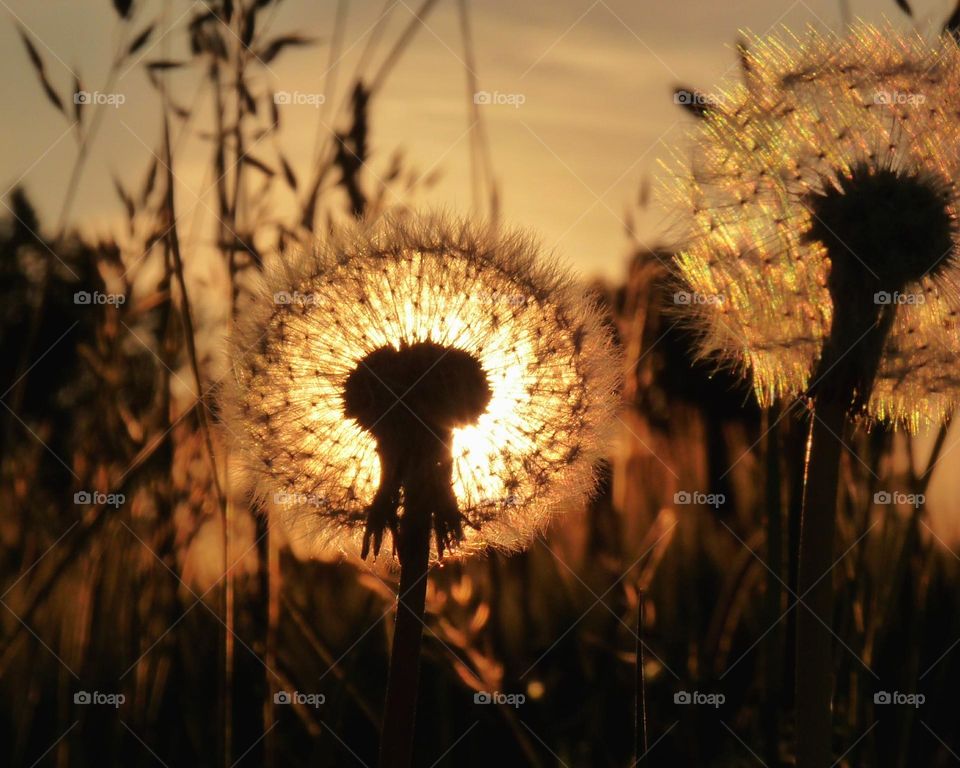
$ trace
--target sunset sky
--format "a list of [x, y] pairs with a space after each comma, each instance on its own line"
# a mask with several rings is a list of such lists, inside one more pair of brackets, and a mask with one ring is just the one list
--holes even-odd
[[[554, 0], [550, 2], [483, 1], [469, 4], [475, 42], [475, 73], [481, 88], [515, 103], [482, 105], [505, 221], [530, 227], [585, 273], [615, 279], [624, 273], [626, 209], [635, 211], [641, 181], [655, 172], [657, 159], [666, 155], [665, 143], [678, 142], [689, 119], [671, 100], [671, 87], [683, 83], [707, 89], [736, 72], [732, 45], [740, 28], [762, 33], [780, 24], [798, 30], [809, 24], [837, 29], [842, 21], [839, 0], [773, 0], [640, 2], [620, 0]], [[0, 53], [7, 76], [1, 79], [3, 145], [0, 150], [3, 190], [20, 181], [51, 223], [57, 219], [76, 145], [68, 123], [45, 101], [15, 28], [19, 23], [36, 38], [51, 80], [61, 93], [70, 94], [74, 71], [88, 91], [104, 83], [118, 28], [109, 0], [0, 0], [8, 19], [0, 28]], [[457, 0], [440, 0], [417, 26], [416, 35], [373, 103], [369, 179], [384, 171], [392, 150], [402, 147], [410, 164], [424, 173], [440, 170], [441, 180], [415, 203], [469, 212], [471, 204], [468, 91]], [[111, 173], [134, 184], [142, 177], [159, 136], [158, 97], [144, 76], [142, 62], [183, 55], [186, 24], [204, 4], [177, 0], [147, 0], [138, 11], [136, 28], [158, 19], [157, 31], [139, 64], [123, 71], [114, 90], [125, 95], [125, 104], [107, 111], [70, 217], [87, 232], [106, 232], [123, 214], [112, 188]], [[332, 21], [338, 3], [285, 0], [270, 22], [271, 35], [298, 33], [320, 39], [320, 46], [287, 50], [263, 72], [262, 86], [277, 91], [324, 94], [329, 106], [339, 103], [379, 15], [388, 7], [387, 25], [367, 73], [374, 71], [423, 0], [350, 0], [335, 93], [325, 95]], [[196, 198], [213, 180], [204, 177], [209, 147], [192, 135], [183, 144], [176, 175], [184, 186], [178, 205], [189, 210], [192, 232], [203, 233], [212, 193]], [[308, 104], [288, 106], [283, 113], [282, 149], [294, 168], [306, 177], [320, 118], [342, 127], [343, 121]], [[850, 0], [851, 14], [875, 21], [886, 17], [904, 27], [911, 23], [890, 0]], [[951, 0], [914, 0], [915, 23], [926, 30], [949, 15]], [[650, 243], [669, 238], [669, 230], [655, 199], [650, 210], [638, 218], [639, 233]], [[197, 72], [171, 73], [170, 84], [182, 103], [196, 93]], [[255, 149], [256, 154], [271, 159], [274, 146]]]

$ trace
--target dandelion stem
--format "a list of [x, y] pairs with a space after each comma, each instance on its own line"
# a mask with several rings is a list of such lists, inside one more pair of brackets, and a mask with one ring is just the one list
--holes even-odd
[[[782, 614], [781, 604], [783, 579], [783, 531], [780, 464], [779, 408], [773, 406], [764, 413], [764, 434], [766, 528], [768, 577], [766, 586], [765, 609], [770, 624], [777, 625]], [[765, 738], [766, 762], [773, 767], [779, 761], [781, 690], [783, 670], [783, 643], [781, 627], [776, 626], [769, 639], [766, 651], [766, 671], [767, 683], [763, 722]]]
[[[822, 768], [833, 764], [831, 707], [832, 691], [833, 547], [835, 538], [839, 467], [848, 412], [863, 411], [868, 405], [882, 359], [884, 345], [896, 317], [893, 305], [876, 302], [875, 289], [886, 285], [897, 290], [895, 282], [867, 280], [861, 265], [835, 255], [827, 283], [835, 313], [812, 384], [813, 406], [806, 458], [804, 494], [800, 524], [796, 666], [797, 768]], [[830, 207], [820, 210], [829, 217]]]
[[832, 573], [836, 507], [842, 440], [846, 417], [846, 401], [831, 388], [817, 397], [812, 415], [807, 450], [804, 502], [800, 525], [800, 546], [798, 592], [801, 602], [797, 619], [797, 768], [821, 768], [832, 764], [831, 700], [832, 696], [832, 636], [833, 592]]
[[417, 514], [411, 503], [411, 510], [402, 519], [398, 547], [401, 570], [397, 611], [391, 656], [379, 757], [379, 768], [408, 768], [412, 763], [414, 733], [428, 568], [431, 530], [429, 514]]

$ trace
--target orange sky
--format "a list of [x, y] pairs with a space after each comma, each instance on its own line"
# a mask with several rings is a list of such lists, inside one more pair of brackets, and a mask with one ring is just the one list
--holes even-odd
[[[735, 70], [731, 44], [739, 27], [761, 32], [781, 23], [796, 29], [810, 23], [837, 28], [840, 22], [839, 0], [742, 0], [738, 2], [602, 0], [554, 0], [550, 2], [470, 2], [476, 57], [474, 70], [481, 87], [512, 103], [482, 105], [480, 113], [489, 133], [494, 171], [501, 191], [503, 219], [538, 230], [546, 242], [588, 274], [616, 278], [623, 272], [625, 210], [634, 206], [642, 179], [653, 172], [666, 143], [679, 141], [687, 118], [671, 101], [671, 86], [681, 82], [707, 88]], [[51, 219], [56, 217], [76, 147], [66, 122], [45, 102], [13, 25], [18, 22], [34, 34], [55, 87], [69, 94], [74, 71], [90, 91], [103, 83], [117, 29], [109, 0], [2, 0], [9, 22], [0, 26], [0, 52], [7, 76], [0, 81], [4, 142], [0, 154], [4, 190], [20, 179]], [[374, 102], [369, 177], [383, 173], [390, 151], [401, 146], [416, 169], [440, 169], [443, 179], [420, 203], [466, 212], [471, 205], [466, 65], [456, 0], [441, 0], [417, 28], [417, 35]], [[110, 173], [132, 182], [142, 176], [158, 137], [157, 97], [138, 66], [124, 71], [115, 89], [127, 99], [119, 108], [108, 107], [72, 216], [87, 229], [106, 231], [123, 212], [111, 186]], [[287, 52], [264, 71], [263, 87], [314, 94], [325, 92], [329, 50], [324, 46]], [[183, 55], [185, 24], [203, 3], [184, 0], [142, 1], [136, 26], [161, 19], [144, 60]], [[349, 0], [338, 91], [324, 96], [335, 105], [385, 4], [382, 0]], [[270, 23], [274, 34], [297, 32], [329, 40], [336, 2], [283, 1]], [[288, 106], [280, 146], [305, 177], [321, 113], [312, 105]], [[202, 232], [212, 197], [195, 198], [210, 183], [202, 177], [208, 152], [201, 142], [187, 143], [176, 173], [185, 186], [180, 204], [196, 206], [195, 226]], [[423, 0], [393, 1], [379, 54], [381, 58]], [[890, 0], [850, 0], [854, 15], [909, 23]], [[946, 16], [952, 0], [913, 0], [919, 24], [937, 23]], [[652, 242], [664, 232], [662, 217], [656, 208], [639, 218], [640, 233]], [[196, 73], [172, 74], [173, 89], [185, 98], [194, 92]]]

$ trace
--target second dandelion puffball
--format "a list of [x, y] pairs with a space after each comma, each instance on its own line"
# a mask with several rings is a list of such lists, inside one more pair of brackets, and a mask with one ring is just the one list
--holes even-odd
[[844, 37], [816, 32], [746, 40], [744, 81], [723, 89], [695, 127], [693, 149], [675, 176], [675, 200], [687, 210], [688, 233], [676, 260], [687, 291], [710, 299], [694, 302], [692, 317], [704, 356], [735, 365], [750, 377], [763, 406], [780, 397], [816, 396], [825, 385], [842, 394], [851, 415], [917, 430], [942, 423], [960, 401], [960, 381], [954, 364], [960, 347], [960, 192], [960, 128], [956, 108], [960, 85], [960, 48], [950, 36], [932, 43], [916, 33], [858, 24]]

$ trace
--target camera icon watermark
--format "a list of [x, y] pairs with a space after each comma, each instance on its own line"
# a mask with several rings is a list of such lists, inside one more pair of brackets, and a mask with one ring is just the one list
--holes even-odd
[[523, 694], [509, 694], [496, 691], [492, 692], [481, 691], [474, 693], [474, 704], [482, 705], [495, 704], [510, 706], [516, 709], [526, 702], [526, 696]]
[[318, 708], [325, 703], [326, 699], [325, 694], [309, 693], [304, 693], [297, 691], [285, 691], [281, 690], [274, 693], [273, 701], [275, 705], [289, 705], [296, 704]]
[[83, 691], [76, 691], [73, 696], [73, 701], [75, 705], [82, 705], [111, 706], [117, 709], [125, 702], [126, 698], [124, 694], [120, 693], [104, 693], [96, 691], [91, 692]]
[[517, 109], [526, 102], [526, 98], [525, 94], [519, 93], [507, 93], [496, 91], [491, 92], [482, 90], [473, 93], [473, 101], [475, 105], [512, 106]]
[[125, 303], [127, 297], [123, 294], [109, 293], [102, 293], [98, 291], [89, 292], [87, 291], [79, 291], [74, 293], [74, 304], [79, 305], [111, 305], [119, 307]]
[[874, 303], [878, 305], [919, 305], [925, 303], [925, 295], [922, 293], [904, 293], [897, 291], [890, 292], [884, 291], [874, 293]]
[[678, 291], [673, 294], [673, 303], [676, 305], [718, 305], [723, 303], [723, 297], [716, 294], [703, 294], [696, 292]]
[[710, 706], [717, 709], [724, 704], [726, 699], [724, 694], [720, 693], [704, 693], [697, 691], [676, 691], [674, 694], [674, 704], [679, 705], [683, 705]]
[[274, 93], [273, 100], [276, 105], [310, 106], [316, 108], [318, 108], [324, 104], [326, 100], [325, 94], [316, 92], [284, 91], [278, 91]]
[[879, 491], [874, 494], [873, 501], [875, 505], [911, 506], [918, 509], [925, 504], [925, 494], [909, 494], [898, 491]]
[[873, 700], [875, 705], [896, 705], [911, 706], [916, 709], [925, 703], [926, 698], [924, 694], [909, 694], [896, 691], [892, 692], [882, 691], [874, 692]]
[[726, 503], [725, 494], [719, 493], [706, 494], [699, 491], [676, 491], [673, 497], [674, 504], [679, 505], [698, 505], [711, 506], [718, 509]]
[[92, 92], [81, 90], [73, 93], [73, 101], [75, 105], [104, 105], [118, 108], [126, 102], [126, 96], [122, 93], [105, 93], [97, 91]]
[[873, 103], [879, 105], [904, 106], [916, 106], [923, 105], [926, 101], [926, 95], [919, 93], [880, 90], [874, 93]]
[[491, 304], [503, 304], [515, 307], [521, 307], [526, 305], [531, 298], [521, 293], [515, 293], [500, 291], [492, 291], [482, 295]]
[[73, 497], [74, 504], [79, 505], [87, 505], [110, 506], [118, 508], [125, 503], [125, 494], [119, 493], [105, 493], [98, 491], [90, 491], [82, 490], [75, 493]]
[[278, 506], [297, 507], [311, 506], [318, 508], [325, 506], [327, 503], [327, 498], [314, 494], [310, 494], [283, 492], [277, 492], [273, 494], [273, 503]]
[[290, 292], [284, 291], [280, 291], [273, 294], [274, 304], [281, 305], [313, 306], [317, 301], [317, 295], [312, 293], [301, 293], [297, 291]]
[[705, 93], [683, 89], [679, 89], [674, 92], [673, 99], [675, 104], [686, 107], [706, 108], [719, 105], [723, 102], [719, 95], [715, 94]]

